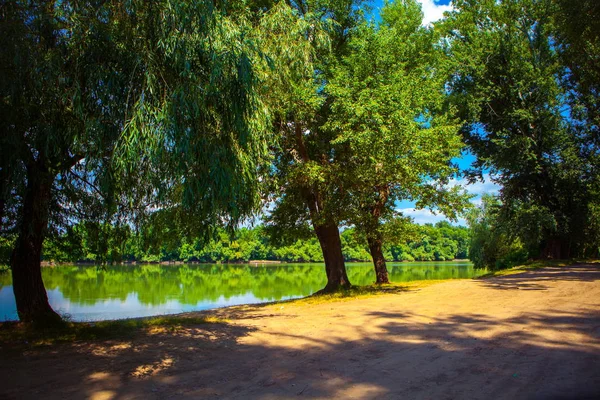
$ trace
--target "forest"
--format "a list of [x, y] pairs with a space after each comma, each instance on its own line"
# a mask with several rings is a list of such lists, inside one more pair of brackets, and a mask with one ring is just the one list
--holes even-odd
[[[255, 259], [323, 262], [326, 282], [320, 293], [329, 293], [352, 286], [344, 263], [355, 260], [372, 260], [377, 284], [389, 283], [386, 260], [444, 260], [469, 257], [478, 268], [504, 268], [532, 258], [557, 259], [598, 256], [600, 237], [600, 5], [594, 0], [455, 0], [443, 19], [424, 26], [421, 5], [415, 0], [385, 1], [375, 18], [371, 3], [362, 0], [98, 1], [0, 0], [0, 112], [1, 124], [0, 207], [2, 262], [9, 263], [19, 319], [52, 323], [61, 319], [49, 304], [41, 272], [41, 260], [64, 262], [178, 261], [233, 262]], [[468, 229], [444, 223], [419, 226], [397, 209], [402, 200], [445, 215], [449, 219], [466, 218]], [[451, 182], [479, 183], [486, 175], [501, 188], [474, 205], [466, 187]], [[466, 152], [475, 156], [472, 164], [462, 169], [457, 162]], [[253, 229], [247, 223], [261, 220]]]
[[[209, 240], [181, 238], [167, 243], [163, 240], [156, 240], [132, 233], [128, 228], [112, 233], [106, 241], [99, 237], [98, 227], [87, 225], [76, 225], [68, 234], [46, 241], [42, 256], [45, 261], [59, 263], [85, 262], [98, 264], [131, 262], [148, 263], [178, 261], [187, 262], [224, 263], [247, 262], [253, 260], [267, 260], [287, 262], [323, 262], [323, 255], [315, 237], [309, 237], [285, 244], [271, 241], [263, 225], [253, 228], [242, 228], [235, 231], [233, 237], [223, 229], [219, 230]], [[423, 225], [410, 224], [410, 233], [402, 236], [403, 241], [387, 242], [383, 249], [386, 260], [393, 261], [444, 261], [467, 258], [469, 239], [468, 229], [464, 227], [455, 227], [446, 222], [438, 222], [435, 226], [431, 224]], [[352, 227], [341, 232], [342, 252], [346, 261], [370, 261], [371, 259], [365, 239], [360, 237]], [[11, 246], [7, 246], [7, 254]]]

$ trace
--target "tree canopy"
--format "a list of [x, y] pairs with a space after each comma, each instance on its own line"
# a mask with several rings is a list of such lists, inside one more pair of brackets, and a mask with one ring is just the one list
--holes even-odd
[[412, 0], [399, 0], [385, 5], [381, 11], [381, 21], [376, 25], [372, 23], [363, 24], [349, 41], [347, 54], [335, 68], [333, 76], [325, 90], [331, 97], [331, 111], [326, 127], [332, 131], [334, 145], [344, 147], [344, 153], [339, 157], [342, 198], [338, 203], [345, 221], [361, 230], [368, 240], [377, 273], [377, 283], [388, 283], [382, 248], [384, 233], [381, 224], [385, 220], [400, 222], [395, 210], [397, 201], [414, 200], [418, 207], [441, 208], [449, 217], [454, 217], [466, 206], [467, 198], [459, 186], [448, 187], [449, 179], [458, 174], [458, 169], [451, 160], [459, 155], [463, 144], [458, 132], [459, 124], [445, 101], [445, 74], [441, 50], [436, 44], [434, 31], [420, 25], [423, 18], [419, 3]]
[[456, 9], [444, 24], [447, 29], [447, 48], [456, 65], [449, 82], [450, 99], [460, 110], [460, 116], [465, 122], [462, 131], [466, 143], [477, 156], [471, 176], [476, 176], [487, 170], [502, 187], [500, 194], [502, 211], [498, 223], [512, 226], [514, 237], [519, 237], [531, 255], [561, 258], [587, 254], [597, 248], [597, 234], [593, 232], [598, 217], [597, 130], [591, 119], [578, 113], [587, 97], [571, 83], [572, 71], [564, 62], [563, 53], [569, 46], [557, 46], [556, 20], [561, 15], [554, 1], [513, 0], [497, 1], [456, 1]]

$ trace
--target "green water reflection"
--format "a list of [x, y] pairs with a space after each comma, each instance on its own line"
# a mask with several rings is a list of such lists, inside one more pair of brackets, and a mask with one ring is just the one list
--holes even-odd
[[[132, 317], [205, 309], [229, 305], [278, 300], [307, 296], [325, 286], [324, 266], [320, 264], [277, 264], [264, 266], [236, 265], [138, 265], [110, 266], [103, 269], [92, 266], [66, 266], [43, 268], [43, 277], [51, 303], [54, 308], [71, 315], [74, 320], [85, 320]], [[470, 278], [482, 273], [473, 269], [471, 263], [459, 262], [438, 263], [389, 263], [390, 279], [394, 282], [404, 282], [418, 280]], [[0, 279], [0, 319], [17, 319], [12, 291], [10, 274], [1, 274]], [[348, 274], [353, 284], [364, 285], [374, 282], [374, 275], [371, 263], [348, 264]]]

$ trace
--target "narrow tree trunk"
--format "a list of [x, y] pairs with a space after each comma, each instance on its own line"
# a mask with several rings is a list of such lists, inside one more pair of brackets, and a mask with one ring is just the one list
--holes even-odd
[[3, 227], [2, 222], [3, 224], [4, 215], [6, 204], [6, 199], [8, 198], [9, 190], [9, 179], [8, 166], [6, 162], [1, 165], [0, 176], [0, 231]]
[[50, 307], [41, 274], [41, 256], [43, 241], [47, 230], [51, 189], [54, 177], [51, 173], [43, 170], [37, 165], [28, 166], [26, 192], [24, 198], [18, 237], [12, 254], [11, 261], [13, 288], [19, 317], [21, 321], [48, 324], [59, 322], [62, 318]]
[[6, 202], [4, 198], [2, 197], [0, 197], [0, 232], [3, 228], [3, 225], [4, 213]]
[[385, 260], [382, 249], [382, 241], [381, 237], [377, 238], [368, 237], [367, 239], [369, 248], [373, 261], [376, 277], [376, 284], [384, 284], [389, 283], [388, 273]]
[[314, 225], [315, 231], [317, 236], [324, 256], [327, 278], [327, 285], [318, 293], [330, 293], [342, 288], [346, 288], [351, 286], [346, 270], [342, 250], [342, 246], [338, 227], [333, 222], [321, 225]]

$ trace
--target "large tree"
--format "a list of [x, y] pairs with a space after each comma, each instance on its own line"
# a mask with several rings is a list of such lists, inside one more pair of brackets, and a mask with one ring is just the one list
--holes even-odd
[[270, 214], [271, 224], [289, 232], [298, 232], [311, 226], [322, 248], [328, 282], [323, 291], [332, 291], [350, 284], [345, 267], [338, 225], [343, 221], [339, 211], [340, 197], [347, 193], [340, 185], [340, 165], [338, 161], [345, 151], [346, 146], [333, 143], [333, 132], [325, 127], [331, 111], [331, 98], [324, 89], [332, 77], [334, 67], [346, 53], [348, 40], [363, 17], [360, 0], [322, 1], [303, 0], [289, 3], [279, 2], [263, 20], [261, 27], [264, 49], [271, 58], [275, 67], [266, 80], [267, 98], [273, 112], [272, 121], [278, 140], [272, 148], [274, 163], [269, 171], [272, 197], [274, 207]]
[[590, 249], [590, 229], [597, 218], [598, 190], [597, 158], [598, 150], [597, 131], [591, 114], [583, 117], [579, 110], [585, 105], [586, 94], [572, 96], [577, 87], [567, 84], [579, 69], [565, 65], [556, 31], [557, 6], [554, 0], [462, 0], [455, 2], [456, 9], [447, 22], [448, 34], [446, 41], [450, 53], [456, 65], [448, 87], [452, 99], [465, 123], [462, 130], [466, 142], [477, 156], [473, 176], [488, 170], [501, 186], [502, 217], [529, 231], [531, 216], [535, 213], [538, 236], [528, 235], [533, 255], [562, 258], [583, 254]]
[[59, 215], [73, 207], [72, 194], [98, 192], [97, 196], [106, 199], [134, 197], [151, 198], [159, 194], [142, 176], [157, 178], [168, 195], [158, 197], [166, 208], [174, 201], [186, 205], [204, 222], [225, 214], [234, 222], [253, 210], [257, 203], [256, 163], [263, 160], [264, 149], [262, 110], [255, 96], [256, 81], [252, 68], [252, 44], [248, 42], [244, 16], [226, 17], [217, 2], [139, 1], [4, 1], [0, 1], [0, 46], [3, 63], [0, 79], [0, 116], [2, 120], [2, 191], [2, 217], [7, 194], [16, 198], [14, 220], [7, 221], [18, 233], [11, 259], [13, 285], [19, 318], [24, 321], [51, 322], [60, 318], [49, 306], [40, 271], [41, 250], [53, 211]]
[[586, 128], [594, 132], [595, 140], [600, 140], [600, 2], [593, 0], [553, 0], [553, 35], [556, 42], [556, 48], [562, 62], [567, 69], [567, 73], [564, 77], [564, 84], [571, 89], [568, 94], [573, 105], [575, 118], [586, 121]]
[[[459, 171], [451, 159], [460, 155], [462, 141], [458, 131], [459, 126], [452, 114], [452, 110], [445, 106], [445, 72], [441, 49], [437, 46], [434, 30], [421, 26], [423, 16], [419, 3], [414, 0], [398, 0], [384, 6], [381, 11], [381, 21], [377, 24], [363, 24], [349, 42], [347, 53], [335, 69], [331, 80], [325, 89], [332, 99], [331, 113], [326, 127], [331, 130], [334, 144], [345, 148], [338, 158], [341, 186], [345, 192], [340, 204], [347, 223], [355, 226], [366, 238], [375, 268], [377, 284], [389, 281], [382, 248], [385, 234], [393, 233], [403, 226], [402, 219], [396, 218], [395, 205], [400, 200], [414, 200], [419, 207], [439, 208], [452, 218], [464, 206], [467, 199], [458, 186], [448, 187], [449, 179]], [[385, 220], [389, 222], [383, 230]]]

